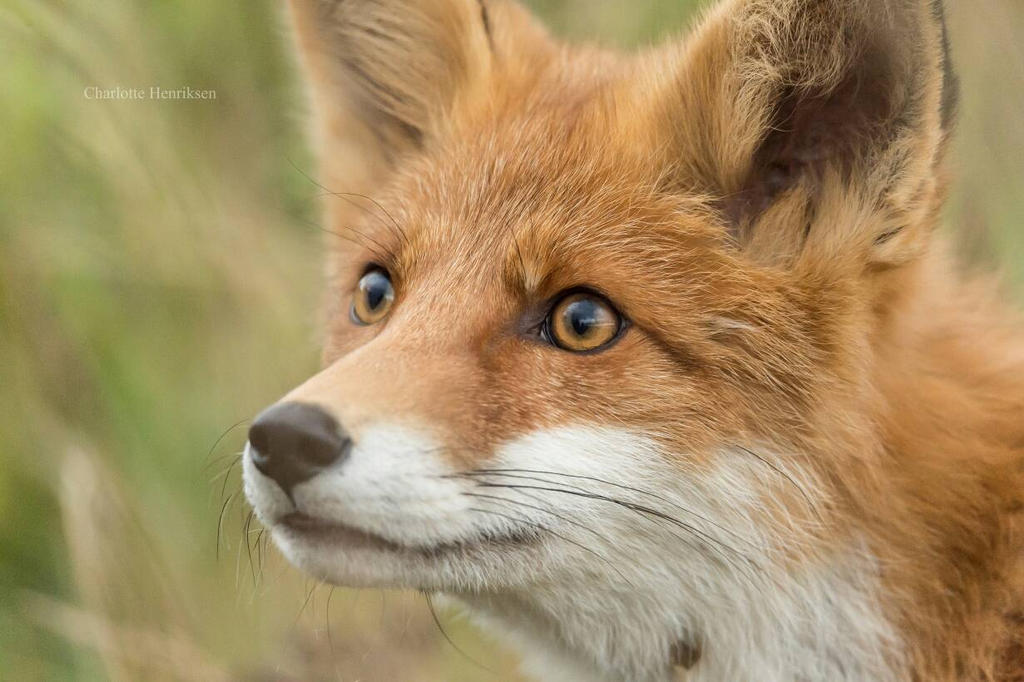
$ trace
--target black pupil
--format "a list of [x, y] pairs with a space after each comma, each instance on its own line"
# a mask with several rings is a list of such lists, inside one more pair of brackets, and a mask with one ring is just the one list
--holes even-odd
[[578, 336], [583, 337], [595, 326], [599, 323], [599, 318], [597, 313], [598, 307], [594, 301], [585, 299], [571, 303], [567, 312], [569, 321], [573, 330]]
[[374, 272], [367, 275], [364, 288], [366, 299], [366, 304], [370, 310], [376, 310], [386, 298], [390, 288], [390, 284], [388, 280], [383, 274]]

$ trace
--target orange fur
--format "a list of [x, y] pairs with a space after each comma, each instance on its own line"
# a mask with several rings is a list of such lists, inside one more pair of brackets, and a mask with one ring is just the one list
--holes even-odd
[[[1021, 515], [1024, 505], [1024, 331], [1016, 315], [998, 302], [992, 282], [960, 274], [934, 230], [943, 196], [952, 81], [945, 73], [942, 28], [930, 0], [729, 0], [710, 13], [689, 40], [630, 56], [557, 44], [517, 5], [499, 0], [291, 0], [292, 13], [312, 88], [325, 186], [349, 194], [327, 200], [332, 242], [328, 368], [292, 396], [330, 406], [348, 428], [382, 412], [416, 413], [462, 445], [448, 456], [468, 466], [507, 439], [535, 428], [591, 419], [655, 430], [668, 451], [696, 453], [710, 461], [721, 442], [768, 442], [799, 459], [825, 487], [827, 504], [815, 512], [794, 496], [766, 496], [767, 515], [812, 538], [813, 554], [862, 536], [878, 564], [883, 606], [907, 644], [907, 680], [1024, 681], [1024, 568]], [[618, 344], [599, 356], [549, 353], [519, 334], [518, 318], [570, 286], [598, 287], [634, 324]], [[384, 327], [353, 328], [344, 309], [355, 282], [370, 261], [388, 267], [397, 282], [396, 312]], [[801, 531], [816, 513], [823, 526]], [[811, 560], [794, 547], [791, 563]]]

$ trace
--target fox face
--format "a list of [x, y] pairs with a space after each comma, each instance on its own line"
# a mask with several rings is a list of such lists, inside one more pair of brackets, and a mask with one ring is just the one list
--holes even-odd
[[[246, 495], [286, 557], [318, 578], [350, 586], [406, 587], [449, 594], [526, 644], [528, 664], [543, 679], [910, 679], [938, 679], [978, 653], [998, 661], [1001, 628], [986, 629], [968, 654], [935, 662], [945, 625], [910, 614], [943, 593], [941, 612], [968, 618], [949, 598], [965, 574], [981, 576], [1002, 556], [986, 539], [1013, 500], [1012, 409], [988, 426], [1005, 438], [966, 463], [956, 435], [980, 428], [955, 385], [929, 394], [919, 378], [943, 363], [966, 376], [987, 370], [966, 348], [940, 335], [956, 318], [958, 294], [932, 231], [943, 193], [943, 152], [955, 96], [939, 9], [929, 1], [726, 1], [685, 41], [629, 56], [557, 44], [515, 3], [470, 0], [291, 0], [291, 14], [311, 86], [330, 239], [324, 369], [257, 418], [243, 459]], [[949, 566], [934, 558], [954, 552], [965, 565]], [[986, 391], [1013, 396], [1013, 383]]]

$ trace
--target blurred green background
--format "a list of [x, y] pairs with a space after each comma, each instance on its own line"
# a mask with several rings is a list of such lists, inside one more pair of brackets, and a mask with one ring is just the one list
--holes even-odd
[[[306, 580], [270, 551], [239, 493], [238, 468], [229, 468], [245, 439], [242, 421], [316, 369], [318, 360], [316, 307], [321, 273], [317, 188], [296, 169], [313, 170], [303, 131], [303, 101], [279, 4], [270, 0], [0, 0], [0, 680], [512, 680], [513, 657], [453, 614], [439, 613], [445, 632], [464, 653], [445, 640], [421, 595], [331, 590]], [[1024, 72], [1024, 8], [1018, 0], [950, 1], [951, 34], [964, 94], [954, 158], [957, 177], [945, 222], [971, 265], [1003, 271], [1011, 297], [1024, 293]], [[690, 23], [698, 3], [677, 0], [536, 0], [530, 3], [560, 34], [627, 48], [680, 32]], [[83, 96], [87, 86], [212, 88], [214, 101], [99, 101]]]

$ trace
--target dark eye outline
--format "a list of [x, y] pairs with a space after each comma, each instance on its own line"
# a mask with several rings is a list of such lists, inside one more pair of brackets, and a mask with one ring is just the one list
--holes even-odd
[[[588, 287], [575, 287], [563, 291], [551, 299], [546, 307], [547, 311], [543, 320], [539, 327], [539, 333], [542, 340], [551, 346], [574, 355], [586, 355], [604, 352], [618, 342], [630, 325], [629, 321], [615, 305], [610, 301], [608, 297]], [[599, 301], [609, 308], [618, 320], [618, 327], [614, 335], [606, 342], [592, 349], [578, 350], [567, 347], [558, 342], [551, 328], [553, 315], [565, 299], [579, 295], [583, 295]]]
[[[358, 326], [371, 326], [379, 323], [385, 319], [394, 305], [396, 296], [394, 280], [387, 268], [376, 264], [371, 264], [364, 269], [357, 282], [352, 294], [352, 300], [349, 307], [349, 316], [351, 321]], [[373, 273], [379, 273], [383, 275], [390, 285], [392, 294], [389, 309], [378, 319], [371, 321], [364, 320], [356, 313], [356, 298], [360, 292], [360, 284], [366, 277]]]

